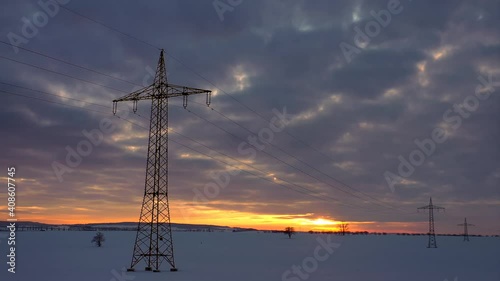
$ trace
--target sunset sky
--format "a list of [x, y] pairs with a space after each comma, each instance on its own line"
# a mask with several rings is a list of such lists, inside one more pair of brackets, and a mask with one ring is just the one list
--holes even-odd
[[[1, 131], [0, 146], [1, 182], [7, 182], [7, 167], [16, 166], [18, 219], [56, 224], [138, 221], [144, 188], [150, 101], [140, 101], [137, 116], [130, 112], [131, 104], [119, 103], [117, 117], [112, 115], [112, 101], [152, 82], [160, 52], [156, 47], [165, 48], [169, 83], [213, 90], [212, 109], [205, 107], [205, 96], [190, 96], [188, 111], [182, 108], [182, 99], [170, 99], [169, 192], [172, 222], [277, 229], [292, 226], [301, 231], [335, 229], [340, 221], [348, 222], [351, 230], [427, 232], [428, 213], [416, 209], [429, 204], [429, 197], [447, 212], [436, 213], [437, 233], [460, 233], [464, 217], [477, 226], [470, 233], [500, 234], [500, 130], [498, 124], [500, 117], [500, 2], [492, 0], [472, 1], [351, 1], [254, 1], [247, 0], [223, 12], [211, 1], [59, 1], [71, 11], [59, 7], [35, 33], [25, 37], [25, 22], [44, 10], [36, 1], [21, 0], [3, 2], [0, 20], [1, 42], [12, 42], [12, 33], [25, 39], [18, 46], [92, 70], [75, 67], [4, 43], [0, 45], [0, 121]], [[273, 130], [269, 120], [286, 110], [285, 130], [274, 131], [271, 144], [259, 141], [264, 150], [251, 154], [251, 146], [241, 141]], [[68, 151], [80, 150], [89, 133], [98, 131], [104, 137], [73, 168], [67, 163]], [[425, 158], [406, 175], [400, 174], [399, 164], [420, 156]], [[7, 219], [6, 191], [0, 193], [2, 220]], [[435, 146], [428, 154], [418, 145], [430, 140]], [[68, 172], [58, 176], [53, 167], [68, 166]], [[436, 132], [442, 132], [446, 139], [441, 143], [435, 143]], [[377, 34], [365, 35], [370, 26], [379, 28]], [[381, 26], [376, 17], [390, 13]], [[387, 183], [388, 174], [397, 176], [391, 184]], [[484, 87], [492, 79], [497, 87]], [[103, 122], [113, 128], [104, 132]], [[110, 29], [89, 19], [116, 29]]]

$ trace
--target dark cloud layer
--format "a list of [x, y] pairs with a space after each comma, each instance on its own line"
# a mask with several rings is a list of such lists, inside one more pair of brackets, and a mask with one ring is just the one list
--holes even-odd
[[[343, 42], [353, 45], [356, 27], [364, 28], [373, 18], [370, 12], [386, 9], [389, 1], [244, 1], [220, 21], [211, 1], [150, 1], [140, 4], [134, 1], [70, 1], [66, 7], [167, 50], [168, 82], [215, 90], [213, 107], [255, 133], [270, 125], [246, 108], [242, 103], [270, 120], [274, 110], [286, 108], [293, 117], [285, 132], [276, 134], [272, 144], [284, 151], [268, 145], [264, 151], [310, 174], [312, 178], [261, 152], [248, 164], [268, 173], [253, 172], [272, 180], [276, 177], [308, 188], [324, 198], [334, 197], [352, 207], [309, 197], [245, 173], [235, 176], [214, 200], [201, 205], [212, 209], [289, 216], [311, 214], [337, 220], [384, 223], [425, 221], [425, 215], [415, 215], [415, 208], [426, 204], [430, 196], [450, 211], [442, 221], [441, 231], [457, 231], [454, 225], [467, 216], [485, 233], [497, 233], [500, 214], [498, 185], [500, 178], [500, 142], [498, 89], [453, 131], [443, 119], [443, 114], [476, 92], [479, 76], [500, 78], [500, 5], [498, 1], [400, 1], [403, 9], [349, 62], [339, 46]], [[20, 64], [0, 58], [1, 81], [103, 105], [107, 107], [52, 96], [0, 84], [1, 90], [92, 109], [97, 112], [2, 93], [0, 117], [2, 131], [0, 161], [3, 167], [15, 165], [25, 182], [24, 204], [48, 209], [61, 207], [59, 216], [72, 213], [71, 207], [93, 209], [81, 215], [90, 220], [96, 216], [94, 212], [111, 206], [134, 216], [138, 211], [145, 168], [149, 103], [140, 102], [139, 115], [126, 117], [140, 127], [111, 116], [111, 100], [137, 89], [136, 84], [151, 83], [159, 52], [154, 48], [61, 9], [23, 47], [37, 51], [132, 82], [126, 83], [67, 65], [1, 44], [0, 55], [113, 88], [109, 89]], [[199, 208], [193, 201], [194, 189], [202, 190], [207, 183], [213, 182], [210, 175], [233, 168], [171, 142], [170, 147], [170, 187], [173, 201]], [[174, 130], [237, 159], [249, 161], [248, 156], [237, 152], [241, 141], [179, 107], [179, 101], [171, 101], [170, 124]], [[412, 175], [396, 185], [394, 194], [386, 183], [384, 171], [397, 172], [399, 154], [406, 158], [417, 148], [413, 140], [429, 138], [437, 126], [448, 131], [448, 138]], [[58, 181], [51, 166], [54, 161], [64, 164], [68, 146], [75, 149], [84, 136], [81, 132], [98, 129], [102, 118], [109, 118], [115, 126], [72, 173], [65, 174], [63, 183]], [[25, 0], [3, 2], [0, 31], [5, 42], [10, 32], [22, 35], [23, 17], [30, 19], [41, 9], [37, 2]], [[203, 106], [204, 97], [192, 97], [189, 109], [240, 138], [248, 138], [249, 132]], [[171, 139], [243, 168], [249, 168], [172, 132]], [[371, 196], [363, 201], [330, 186], [353, 192], [324, 174], [335, 178]], [[124, 104], [120, 104], [121, 115], [131, 109]], [[36, 211], [25, 210], [27, 217], [36, 215]], [[378, 204], [387, 204], [396, 209], [384, 208]], [[311, 144], [319, 153], [301, 142]], [[228, 93], [242, 104], [220, 91]], [[289, 135], [299, 136], [300, 142]]]

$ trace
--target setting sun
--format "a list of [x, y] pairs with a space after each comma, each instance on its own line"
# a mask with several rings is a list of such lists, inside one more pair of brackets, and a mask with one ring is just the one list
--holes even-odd
[[335, 222], [330, 220], [322, 219], [324, 218], [319, 218], [317, 219], [312, 221], [312, 224], [317, 225], [323, 226], [328, 225], [334, 225], [338, 223]]

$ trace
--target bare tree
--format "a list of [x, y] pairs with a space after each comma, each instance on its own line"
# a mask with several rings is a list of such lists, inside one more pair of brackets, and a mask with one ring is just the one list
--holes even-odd
[[293, 227], [286, 227], [284, 231], [284, 234], [288, 235], [289, 239], [291, 239], [291, 236], [295, 234], [296, 233]]
[[344, 222], [342, 222], [339, 226], [339, 230], [340, 234], [344, 236], [349, 229], [349, 224], [348, 224]]
[[93, 238], [91, 242], [95, 244], [96, 246], [101, 247], [103, 242], [105, 241], [105, 238], [103, 233], [101, 232], [97, 232], [95, 236]]

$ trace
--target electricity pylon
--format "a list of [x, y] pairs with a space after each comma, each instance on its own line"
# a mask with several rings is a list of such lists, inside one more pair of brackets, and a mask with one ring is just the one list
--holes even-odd
[[456, 226], [464, 226], [464, 243], [465, 241], [469, 242], [470, 241], [469, 238], [468, 230], [468, 226], [474, 226], [473, 224], [469, 224], [468, 225], [467, 220], [466, 217], [463, 224], [459, 224]]
[[419, 210], [424, 210], [428, 209], [429, 211], [429, 234], [428, 232], [429, 240], [427, 249], [428, 248], [437, 248], [436, 238], [435, 234], [434, 225], [434, 210], [444, 210], [445, 208], [433, 205], [432, 200], [430, 197], [430, 201], [429, 205], [418, 208], [416, 209]]
[[147, 271], [159, 272], [162, 262], [167, 261], [171, 267], [170, 271], [177, 271], [174, 259], [174, 254], [168, 197], [168, 98], [183, 96], [183, 106], [187, 108], [187, 99], [189, 95], [206, 93], [206, 105], [210, 105], [211, 91], [169, 84], [167, 82], [166, 71], [164, 59], [164, 50], [161, 50], [155, 77], [153, 84], [113, 101], [113, 113], [116, 114], [118, 102], [127, 101], [132, 101], [134, 114], [137, 110], [137, 104], [139, 100], [151, 100], [151, 111], [148, 150], [145, 181], [144, 196], [138, 226], [131, 265], [128, 271], [134, 271], [134, 267], [141, 261], [145, 261]]

